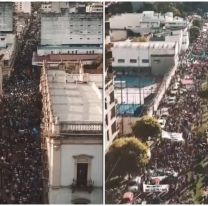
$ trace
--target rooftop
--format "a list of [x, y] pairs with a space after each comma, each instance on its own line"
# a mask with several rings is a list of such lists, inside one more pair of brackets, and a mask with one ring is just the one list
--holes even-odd
[[64, 71], [60, 70], [47, 70], [47, 73], [49, 88], [51, 103], [54, 117], [55, 116], [58, 118], [59, 122], [68, 122], [66, 121], [75, 122], [85, 123], [96, 122], [102, 122], [102, 101], [101, 94], [98, 88], [92, 83], [74, 82], [72, 76]]
[[162, 41], [150, 42], [136, 42], [125, 41], [121, 42], [112, 43], [114, 44], [114, 48], [120, 48], [118, 47], [125, 48], [147, 48], [164, 49], [171, 49], [175, 48], [176, 44], [175, 42], [166, 42]]
[[45, 60], [47, 62], [54, 62], [67, 61], [71, 62], [88, 61], [95, 61], [101, 56], [98, 54], [74, 54], [76, 55], [70, 54], [51, 54], [42, 56], [38, 56], [37, 53], [34, 53], [33, 56], [33, 62], [43, 62]]

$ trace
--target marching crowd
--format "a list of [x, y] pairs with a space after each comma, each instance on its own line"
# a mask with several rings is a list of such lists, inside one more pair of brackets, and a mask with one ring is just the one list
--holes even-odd
[[39, 82], [24, 73], [20, 75], [13, 74], [7, 79], [5, 79], [3, 87], [4, 93], [0, 101], [0, 113], [1, 111], [0, 120], [0, 163], [1, 167], [0, 185], [0, 203], [19, 204], [35, 204], [42, 203], [42, 192], [43, 188], [41, 178], [42, 168], [41, 161], [40, 130], [41, 98], [38, 91]]
[[[180, 92], [182, 88], [187, 86], [180, 83], [178, 92], [176, 96], [176, 103], [168, 107], [169, 114], [164, 130], [171, 132], [177, 132], [182, 133], [185, 140], [185, 142], [162, 142], [155, 146], [151, 153], [151, 159], [150, 164], [152, 167], [161, 168], [174, 171], [178, 173], [177, 179], [168, 179], [165, 183], [170, 185], [170, 190], [162, 198], [165, 203], [177, 204], [194, 203], [194, 200], [186, 192], [191, 183], [192, 185], [198, 181], [200, 172], [200, 168], [199, 164], [206, 156], [208, 152], [208, 147], [206, 137], [202, 138], [197, 133], [193, 132], [193, 126], [200, 126], [203, 122], [203, 112], [202, 107], [205, 103], [198, 95], [198, 93], [201, 88], [202, 83], [206, 80], [206, 75], [208, 71], [208, 60], [199, 58], [197, 61], [189, 60], [181, 64], [174, 77], [170, 86], [170, 91], [176, 81], [186, 79], [186, 78], [194, 82], [188, 89], [184, 88], [182, 93]], [[199, 37], [193, 47], [193, 50], [199, 47], [208, 50], [208, 42], [206, 38], [201, 38]], [[160, 104], [167, 107], [165, 100]], [[188, 50], [186, 54], [191, 53]], [[207, 180], [204, 185], [208, 184]], [[207, 175], [205, 171], [203, 175]]]
[[[159, 183], [169, 185], [169, 191], [156, 193], [143, 193], [142, 190], [135, 194], [135, 203], [139, 199], [144, 202], [151, 204], [156, 204], [160, 203], [167, 204], [193, 204], [196, 202], [189, 191], [192, 186], [196, 194], [196, 184], [201, 177], [200, 172], [203, 176], [203, 188], [199, 188], [205, 191], [202, 195], [202, 203], [208, 203], [208, 178], [207, 173], [200, 163], [206, 156], [208, 153], [208, 147], [207, 138], [205, 134], [200, 135], [193, 129], [203, 124], [203, 115], [204, 111], [203, 107], [205, 107], [208, 112], [208, 107], [205, 100], [199, 97], [198, 92], [200, 91], [202, 83], [205, 82], [208, 70], [208, 59], [203, 55], [208, 53], [208, 41], [206, 32], [202, 32], [200, 37], [197, 40], [180, 58], [179, 68], [177, 69], [166, 94], [158, 109], [166, 107], [169, 114], [166, 120], [164, 130], [170, 132], [182, 133], [185, 142], [174, 142], [166, 140], [155, 142], [155, 144], [151, 151], [151, 157], [150, 162], [141, 176], [142, 176], [144, 182], [149, 182], [149, 170], [158, 171], [156, 170], [170, 171], [174, 172], [177, 176], [170, 175]], [[122, 186], [118, 189], [111, 189], [106, 193], [108, 198], [114, 200], [111, 202], [119, 202], [119, 196], [122, 197], [123, 192], [125, 192], [125, 187]], [[176, 99], [175, 104], [169, 105], [166, 98], [177, 82], [178, 86], [178, 90], [175, 94]], [[182, 80], [188, 80], [188, 85], [182, 84]], [[196, 55], [194, 60], [191, 54]]]

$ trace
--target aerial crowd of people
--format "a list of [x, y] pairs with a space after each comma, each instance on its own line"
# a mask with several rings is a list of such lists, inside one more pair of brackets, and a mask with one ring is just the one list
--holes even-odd
[[[167, 177], [155, 184], [160, 184], [169, 185], [169, 190], [164, 192], [154, 192], [144, 193], [141, 188], [137, 193], [136, 191], [134, 203], [146, 202], [150, 204], [157, 204], [161, 203], [166, 204], [194, 204], [196, 201], [194, 195], [196, 195], [196, 185], [199, 181], [203, 181], [201, 191], [202, 191], [200, 203], [208, 203], [207, 189], [208, 181], [207, 168], [203, 168], [202, 163], [208, 153], [208, 145], [206, 133], [199, 134], [195, 129], [200, 127], [207, 119], [204, 120], [204, 113], [208, 112], [207, 100], [202, 99], [198, 94], [202, 85], [206, 80], [208, 69], [208, 59], [203, 55], [208, 53], [208, 45], [207, 32], [203, 31], [195, 42], [191, 45], [187, 51], [180, 55], [178, 69], [177, 69], [169, 87], [166, 92], [165, 96], [161, 102], [158, 110], [167, 109], [168, 113], [165, 125], [163, 129], [168, 132], [182, 133], [184, 141], [176, 141], [164, 140], [155, 142], [151, 150], [151, 158], [149, 163], [141, 175], [143, 184], [154, 184], [150, 181], [152, 176], [161, 176], [161, 173]], [[109, 202], [119, 203], [126, 187], [120, 184], [120, 189], [116, 188], [108, 190], [106, 194]], [[172, 95], [173, 99], [175, 98], [175, 102], [172, 104], [167, 103], [168, 95]], [[177, 91], [171, 94], [171, 90], [175, 88], [177, 84]], [[150, 174], [150, 171], [154, 171], [155, 175]], [[189, 188], [193, 188], [193, 194], [190, 193], [191, 189]], [[166, 174], [168, 170], [169, 175]]]
[[4, 80], [3, 89], [4, 93], [0, 101], [0, 113], [1, 111], [0, 120], [0, 162], [1, 168], [0, 175], [0, 203], [8, 204], [35, 204], [42, 203], [42, 193], [43, 188], [41, 176], [42, 174], [41, 153], [40, 130], [41, 100], [39, 92], [39, 80], [33, 78], [26, 74], [22, 73], [17, 75], [13, 74], [8, 78]]

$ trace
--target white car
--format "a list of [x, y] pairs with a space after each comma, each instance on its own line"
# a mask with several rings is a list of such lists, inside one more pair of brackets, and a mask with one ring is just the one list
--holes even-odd
[[173, 97], [169, 96], [171, 97], [168, 97], [167, 102], [167, 104], [172, 105], [176, 103], [176, 97], [175, 96]]
[[178, 92], [178, 90], [176, 89], [174, 89], [170, 91], [171, 96], [172, 95], [176, 95]]
[[129, 181], [127, 185], [128, 187], [128, 191], [133, 192], [137, 192], [139, 189], [139, 187], [141, 183], [141, 177], [138, 176], [134, 178]]
[[160, 109], [160, 113], [159, 113], [161, 118], [165, 118], [166, 119], [169, 115], [168, 109], [169, 108], [165, 107]]
[[158, 122], [163, 130], [164, 126], [165, 128], [166, 120], [165, 119], [158, 119]]

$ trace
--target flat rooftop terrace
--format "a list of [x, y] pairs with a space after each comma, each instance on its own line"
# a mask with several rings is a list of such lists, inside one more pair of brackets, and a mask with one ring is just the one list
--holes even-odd
[[101, 93], [94, 83], [90, 83], [76, 82], [70, 77], [70, 74], [68, 74], [64, 71], [60, 70], [47, 70], [48, 83], [49, 87], [50, 99], [53, 112], [53, 115], [57, 117], [60, 122], [83, 122], [87, 123], [94, 122], [102, 122], [102, 97]]

